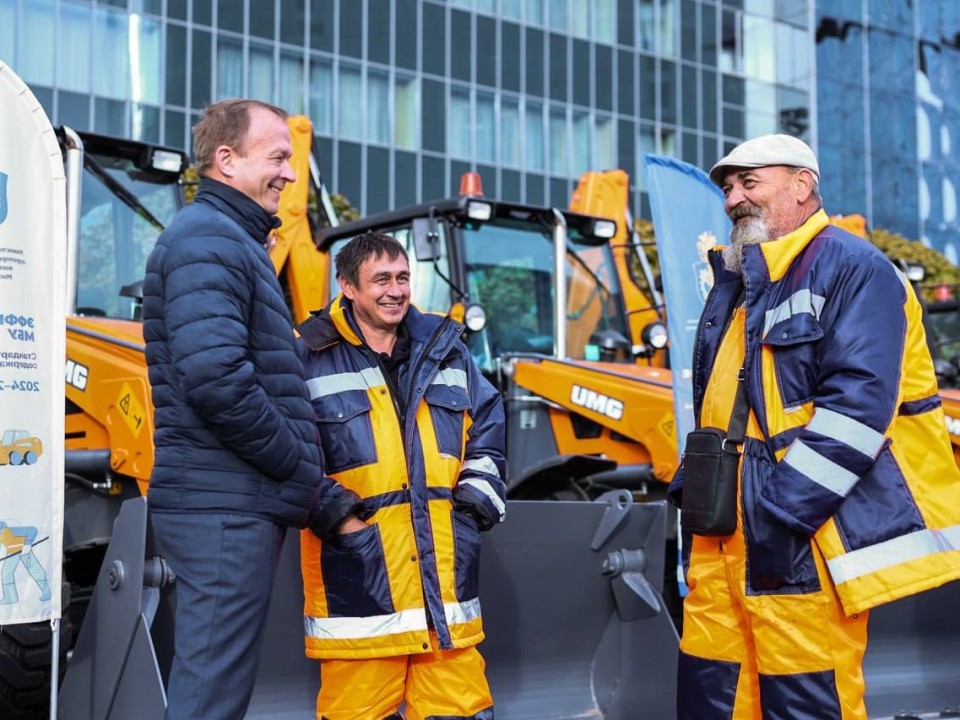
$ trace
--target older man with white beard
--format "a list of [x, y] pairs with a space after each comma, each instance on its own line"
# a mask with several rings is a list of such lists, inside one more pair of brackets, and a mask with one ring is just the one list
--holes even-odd
[[774, 134], [742, 143], [712, 168], [710, 178], [722, 188], [733, 225], [730, 247], [710, 252], [715, 282], [701, 318], [694, 355], [693, 384], [697, 430], [688, 436], [684, 460], [668, 491], [682, 509], [687, 583], [678, 685], [678, 719], [719, 720], [764, 718], [867, 720], [862, 662], [866, 646], [869, 608], [960, 578], [960, 476], [951, 451], [917, 299], [908, 282], [872, 244], [830, 225], [819, 196], [819, 166], [812, 150], [799, 139]]

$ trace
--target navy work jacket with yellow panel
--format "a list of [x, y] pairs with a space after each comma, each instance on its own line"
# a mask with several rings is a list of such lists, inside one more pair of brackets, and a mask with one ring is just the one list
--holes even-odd
[[[960, 473], [954, 461], [916, 295], [901, 273], [871, 244], [831, 225], [821, 209], [794, 233], [744, 249], [744, 276], [725, 270], [719, 250], [710, 251], [715, 283], [704, 307], [694, 351], [694, 400], [697, 416], [714, 367], [726, 323], [745, 285], [745, 371], [749, 403], [756, 420], [743, 445], [740, 498], [747, 555], [747, 593], [801, 593], [819, 586], [809, 538], [818, 546], [847, 615], [960, 578]], [[683, 491], [682, 467], [669, 489], [672, 497]]]
[[330, 535], [322, 539], [306, 531], [301, 537], [307, 655], [316, 658], [371, 658], [428, 652], [433, 630], [442, 649], [471, 647], [483, 639], [479, 597], [479, 532], [503, 520], [505, 511], [503, 407], [499, 393], [483, 378], [460, 337], [464, 327], [451, 319], [422, 313], [411, 306], [401, 326], [409, 342], [409, 354], [393, 380], [377, 354], [366, 345], [352, 317], [350, 302], [341, 296], [299, 326], [299, 348], [316, 414], [328, 474], [360, 497], [361, 514], [370, 527], [344, 536]]

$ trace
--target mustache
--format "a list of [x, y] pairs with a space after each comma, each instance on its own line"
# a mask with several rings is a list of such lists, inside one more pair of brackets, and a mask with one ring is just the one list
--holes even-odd
[[744, 217], [761, 217], [761, 210], [755, 206], [744, 203], [733, 208], [729, 214], [730, 219], [735, 222]]

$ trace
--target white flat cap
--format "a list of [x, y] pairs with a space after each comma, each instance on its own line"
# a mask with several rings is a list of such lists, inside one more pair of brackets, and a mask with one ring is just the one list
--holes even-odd
[[819, 167], [817, 159], [810, 147], [803, 141], [785, 134], [771, 134], [748, 140], [735, 147], [731, 152], [716, 163], [709, 172], [710, 179], [720, 187], [728, 168], [737, 167], [749, 168], [781, 165], [807, 169], [813, 172], [819, 182]]

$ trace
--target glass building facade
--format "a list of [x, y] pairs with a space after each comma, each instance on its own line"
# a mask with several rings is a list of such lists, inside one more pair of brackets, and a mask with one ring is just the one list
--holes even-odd
[[[318, 157], [331, 190], [344, 193], [364, 214], [454, 194], [463, 170], [479, 170], [487, 195], [512, 200], [566, 206], [578, 175], [589, 169], [623, 168], [630, 174], [635, 212], [649, 217], [642, 179], [642, 154], [656, 151], [706, 167], [744, 137], [783, 130], [817, 143], [815, 65], [832, 43], [813, 43], [818, 12], [808, 0], [0, 0], [0, 57], [31, 85], [54, 122], [187, 148], [192, 126], [205, 103], [228, 97], [245, 96], [266, 100], [313, 119]], [[832, 132], [824, 142], [839, 147]]]
[[821, 167], [825, 168], [822, 190], [832, 212], [863, 213], [873, 226], [890, 229], [944, 251], [955, 264], [958, 259], [957, 187], [960, 180], [960, 156], [953, 148], [960, 140], [960, 3], [950, 0], [915, 2], [908, 0], [833, 0], [816, 4], [818, 150]]

